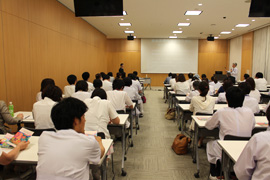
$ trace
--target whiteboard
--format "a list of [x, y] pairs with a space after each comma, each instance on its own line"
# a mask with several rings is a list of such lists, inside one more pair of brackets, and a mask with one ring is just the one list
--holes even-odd
[[198, 73], [198, 40], [173, 39], [141, 39], [141, 73], [170, 73], [168, 72], [177, 73]]

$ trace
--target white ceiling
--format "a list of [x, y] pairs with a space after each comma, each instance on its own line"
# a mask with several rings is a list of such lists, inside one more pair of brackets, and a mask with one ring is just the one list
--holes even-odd
[[[229, 39], [268, 25], [270, 25], [270, 18], [249, 18], [248, 16], [250, 4], [250, 0], [123, 0], [124, 5], [124, 9], [129, 15], [118, 17], [84, 17], [83, 19], [107, 36], [107, 38], [126, 38], [128, 35], [124, 33], [127, 27], [120, 27], [117, 23], [126, 22], [133, 24], [128, 30], [132, 30], [136, 32], [132, 34], [138, 38], [167, 38], [174, 35], [172, 31], [179, 30], [178, 23], [183, 22], [188, 22], [192, 24], [188, 27], [182, 27], [183, 34], [177, 34], [178, 38], [199, 39], [205, 39], [210, 33], [217, 37], [221, 31], [231, 31], [232, 33], [228, 35], [221, 35], [219, 39]], [[61, 3], [74, 12], [74, 7], [73, 0], [57, 0]], [[199, 10], [204, 11], [198, 16], [185, 16], [184, 13], [188, 10]], [[236, 24], [250, 24], [250, 26], [243, 28], [235, 28]], [[200, 3], [204, 4], [201, 6], [197, 5]], [[185, 19], [190, 19], [189, 21]]]

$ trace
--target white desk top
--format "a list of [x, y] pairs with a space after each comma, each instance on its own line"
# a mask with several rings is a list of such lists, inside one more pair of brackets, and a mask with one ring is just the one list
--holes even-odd
[[14, 112], [14, 116], [16, 116], [20, 113], [22, 113], [24, 115], [24, 119], [21, 121], [24, 123], [34, 123], [34, 120], [33, 115], [31, 111], [19, 111], [15, 113]]
[[[17, 163], [36, 164], [37, 164], [38, 160], [38, 154], [37, 156], [38, 148], [38, 144], [39, 136], [33, 136], [29, 139], [30, 143], [26, 149], [20, 152], [17, 158], [12, 162]], [[103, 161], [109, 149], [112, 144], [113, 140], [111, 139], [102, 139], [102, 143], [105, 149], [105, 151], [104, 155], [101, 159], [99, 163], [99, 165], [102, 164]], [[2, 148], [3, 151], [7, 153], [13, 149], [10, 149]], [[3, 138], [4, 136], [5, 135], [0, 135], [0, 138]]]
[[170, 87], [167, 87], [167, 88], [169, 91], [174, 89]]
[[[178, 104], [179, 108], [180, 107], [185, 111], [189, 111], [190, 104]], [[217, 110], [225, 107], [229, 107], [228, 106], [227, 104], [215, 104], [214, 110], [216, 111]], [[266, 104], [259, 104], [259, 109], [262, 110], [265, 108]]]
[[[268, 126], [268, 121], [266, 117], [267, 116], [255, 116], [255, 122], [256, 120], [255, 128], [265, 128], [265, 130]], [[208, 120], [213, 116], [196, 116], [192, 115], [192, 120], [193, 118], [195, 122], [200, 128], [204, 128], [207, 121]], [[261, 123], [263, 124], [260, 124]]]
[[[185, 101], [186, 96], [176, 96], [176, 99], [179, 101]], [[213, 97], [211, 98], [215, 98], [215, 100], [219, 97]]]
[[270, 92], [260, 92], [260, 94], [268, 96], [270, 96], [269, 93]]
[[120, 118], [120, 123], [118, 124], [122, 125], [126, 125], [125, 124], [129, 116], [129, 114], [118, 114], [119, 120]]
[[[169, 94], [176, 94], [175, 91], [169, 91]], [[169, 89], [169, 88], [168, 87], [168, 89]], [[171, 87], [171, 89], [172, 89], [172, 88]]]
[[172, 85], [168, 84], [164, 84], [165, 87], [170, 87]]
[[230, 141], [226, 140], [226, 141], [219, 140], [218, 143], [221, 147], [234, 163], [237, 161], [240, 155], [248, 142], [249, 141]]

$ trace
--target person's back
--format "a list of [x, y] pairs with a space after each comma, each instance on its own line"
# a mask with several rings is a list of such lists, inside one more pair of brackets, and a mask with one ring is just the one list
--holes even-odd
[[176, 80], [174, 74], [172, 78], [169, 82], [169, 83], [171, 86], [171, 88], [175, 88], [174, 87], [176, 83]]
[[71, 97], [77, 98], [78, 99], [82, 101], [84, 101], [86, 99], [91, 97], [92, 92], [78, 91], [74, 93], [73, 93]]
[[67, 79], [67, 80], [70, 85], [65, 86], [64, 89], [64, 94], [66, 98], [69, 97], [71, 97], [72, 94], [75, 93], [75, 84], [77, 80], [77, 77], [74, 75], [72, 74], [68, 76]]
[[190, 86], [188, 81], [183, 81], [185, 82], [176, 82], [174, 88], [174, 89], [176, 93], [176, 94], [180, 94], [185, 95], [190, 92]]
[[254, 114], [257, 113], [261, 112], [260, 111], [258, 102], [255, 98], [251, 97], [248, 95], [247, 96], [246, 95], [243, 103], [243, 107], [246, 107], [251, 109]]
[[261, 96], [261, 95], [259, 91], [256, 89], [255, 90], [251, 90], [249, 94], [249, 96], [255, 98], [259, 104]]
[[259, 72], [257, 72], [255, 76], [254, 82], [255, 80], [255, 86], [257, 90], [262, 91], [266, 91], [267, 89], [267, 82], [265, 78], [263, 77], [263, 73]]
[[108, 75], [104, 75], [103, 84], [102, 88], [106, 91], [112, 91], [113, 90], [112, 85], [112, 84], [109, 80], [109, 76]]
[[171, 79], [172, 79], [172, 73], [170, 73], [169, 72], [168, 77], [167, 76], [164, 82], [164, 84], [169, 84]]

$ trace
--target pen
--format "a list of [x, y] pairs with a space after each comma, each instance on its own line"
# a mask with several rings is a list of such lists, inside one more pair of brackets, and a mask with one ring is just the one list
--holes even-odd
[[31, 116], [29, 115], [24, 118], [25, 119], [26, 119]]

